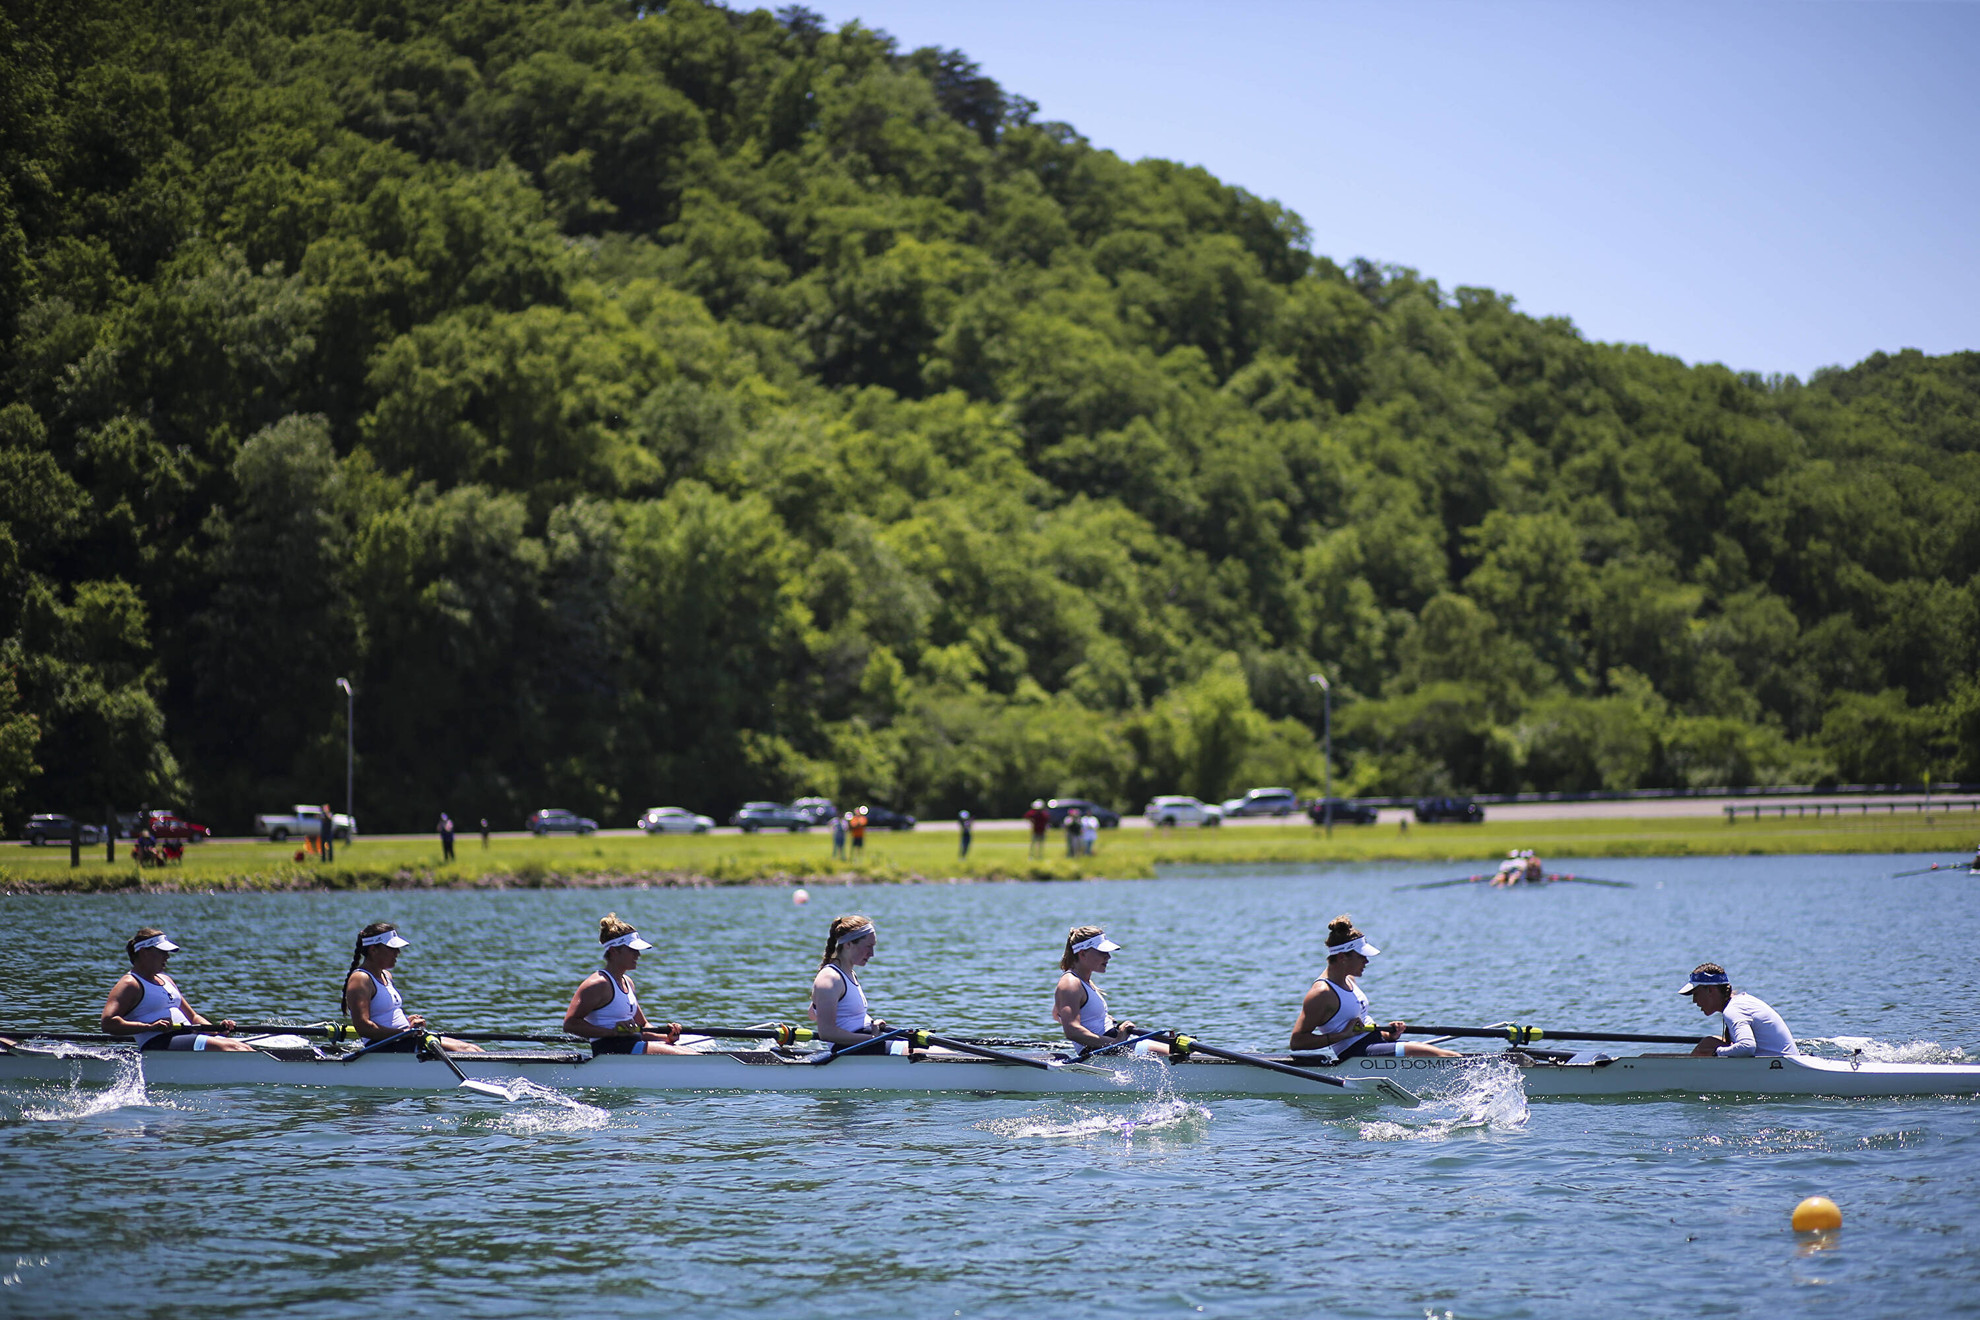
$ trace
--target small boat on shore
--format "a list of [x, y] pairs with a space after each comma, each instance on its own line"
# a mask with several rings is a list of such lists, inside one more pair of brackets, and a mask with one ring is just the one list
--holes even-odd
[[[1813, 1058], [1700, 1058], [1658, 1055], [1621, 1056], [1511, 1049], [1441, 1058], [1354, 1058], [1341, 1063], [1321, 1055], [1271, 1056], [1272, 1061], [1326, 1076], [1328, 1083], [1209, 1057], [1174, 1065], [1156, 1057], [1036, 1066], [1054, 1057], [1040, 1053], [1036, 1063], [1021, 1064], [935, 1050], [908, 1055], [850, 1054], [823, 1065], [820, 1050], [710, 1048], [696, 1054], [648, 1057], [512, 1050], [450, 1056], [469, 1078], [503, 1087], [523, 1081], [558, 1089], [676, 1092], [835, 1092], [1099, 1095], [1158, 1090], [1195, 1095], [1320, 1096], [1353, 1101], [1413, 1100], [1412, 1091], [1461, 1086], [1485, 1069], [1515, 1068], [1529, 1098], [1764, 1096], [1902, 1097], [1980, 1094], [1980, 1065], [1870, 1062]], [[23, 1044], [0, 1056], [0, 1084], [110, 1085], [139, 1078], [150, 1087], [290, 1086], [424, 1092], [454, 1085], [443, 1063], [407, 1054], [374, 1053], [354, 1058], [323, 1051], [298, 1037], [271, 1037], [249, 1052], [136, 1051], [123, 1047], [79, 1048]]]

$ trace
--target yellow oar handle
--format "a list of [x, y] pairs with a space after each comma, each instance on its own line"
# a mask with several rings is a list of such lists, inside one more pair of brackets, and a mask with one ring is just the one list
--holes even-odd
[[788, 1046], [797, 1042], [806, 1042], [816, 1039], [816, 1033], [812, 1029], [786, 1024], [777, 1024], [775, 1038], [778, 1044]]

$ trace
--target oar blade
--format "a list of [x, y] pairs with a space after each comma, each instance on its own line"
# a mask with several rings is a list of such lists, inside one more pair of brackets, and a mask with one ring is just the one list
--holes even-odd
[[1387, 1078], [1375, 1079], [1374, 1089], [1387, 1098], [1406, 1107], [1418, 1107], [1422, 1102], [1421, 1097], [1416, 1093]]
[[463, 1076], [455, 1089], [464, 1089], [508, 1103], [514, 1102], [517, 1098], [510, 1090], [497, 1083]]

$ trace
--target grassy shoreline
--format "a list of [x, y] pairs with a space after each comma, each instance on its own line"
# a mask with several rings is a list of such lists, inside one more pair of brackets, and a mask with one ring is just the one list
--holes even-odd
[[184, 864], [141, 872], [130, 862], [105, 863], [100, 847], [71, 870], [66, 849], [11, 849], [0, 860], [0, 894], [453, 888], [665, 887], [1151, 878], [1163, 866], [1320, 865], [1370, 861], [1449, 862], [1452, 876], [1487, 870], [1512, 847], [1534, 847], [1544, 859], [1781, 854], [1928, 853], [1948, 857], [1971, 852], [1980, 822], [1966, 813], [1939, 817], [1740, 821], [1698, 817], [1580, 819], [1411, 827], [1337, 827], [1332, 838], [1304, 824], [1217, 831], [1106, 830], [1094, 858], [1067, 859], [1061, 836], [1049, 835], [1045, 858], [1032, 860], [1022, 831], [980, 832], [968, 860], [958, 860], [956, 835], [928, 833], [870, 836], [864, 858], [835, 863], [825, 833], [709, 837], [498, 839], [485, 849], [470, 835], [459, 843], [457, 860], [443, 865], [437, 841], [363, 841], [340, 850], [335, 863], [295, 862], [293, 846], [255, 842], [204, 844], [189, 849]]

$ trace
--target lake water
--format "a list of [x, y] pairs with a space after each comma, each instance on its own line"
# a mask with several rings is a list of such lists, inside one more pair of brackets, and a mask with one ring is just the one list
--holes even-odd
[[[1967, 1100], [1533, 1102], [1504, 1084], [1405, 1110], [1314, 1100], [1209, 1098], [1193, 1104], [1135, 1092], [1074, 1103], [1017, 1098], [588, 1093], [507, 1106], [461, 1093], [0, 1088], [0, 1315], [564, 1316], [745, 1314], [769, 1316], [1948, 1316], [1980, 1313], [1980, 1104]], [[801, 1017], [828, 918], [855, 909], [878, 920], [879, 952], [863, 978], [876, 1011], [898, 1022], [999, 1036], [1042, 1033], [1065, 930], [1094, 920], [1126, 946], [1103, 983], [1118, 1014], [1236, 1046], [1278, 1047], [1322, 958], [1326, 919], [1347, 910], [1384, 950], [1366, 981], [1377, 1015], [1460, 1025], [1512, 1020], [1565, 1028], [1701, 1033], [1706, 1021], [1673, 992], [1696, 961], [1721, 960], [1808, 1041], [1861, 1036], [1895, 1058], [1980, 1058], [1980, 880], [1944, 874], [1889, 881], [1915, 857], [1602, 860], [1574, 868], [1636, 885], [1396, 891], [1441, 869], [1417, 865], [1171, 873], [1155, 881], [827, 889], [801, 908], [781, 889], [0, 898], [5, 1023], [90, 1028], [137, 925], [161, 924], [184, 946], [171, 971], [208, 1015], [307, 1022], [331, 1016], [357, 927], [391, 918], [413, 938], [398, 973], [409, 1007], [455, 1029], [555, 1029], [573, 986], [594, 965], [596, 918], [615, 909], [655, 941], [639, 979], [653, 1016], [740, 1023]], [[1846, 1226], [1818, 1241], [1789, 1231], [1790, 1209], [1811, 1193], [1839, 1202]]]

